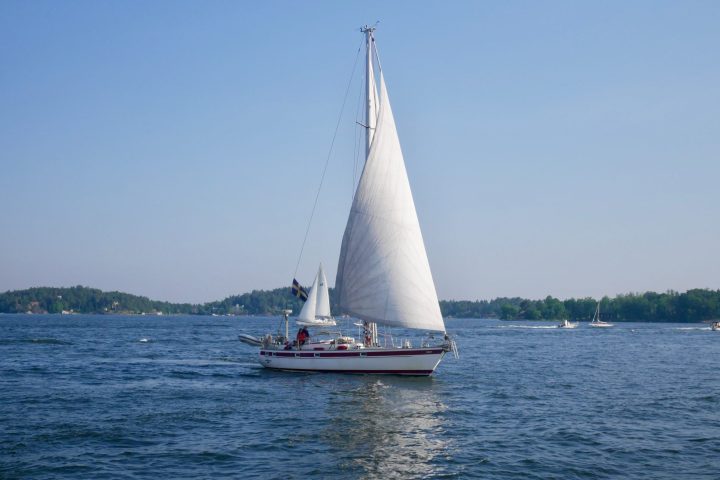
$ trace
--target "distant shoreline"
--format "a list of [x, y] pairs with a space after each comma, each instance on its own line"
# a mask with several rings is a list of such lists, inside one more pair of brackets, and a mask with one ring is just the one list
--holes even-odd
[[[502, 297], [491, 300], [445, 300], [439, 302], [444, 318], [480, 318], [506, 320], [531, 320], [554, 321], [567, 318], [573, 321], [589, 321], [600, 301], [601, 318], [606, 321], [626, 322], [699, 323], [720, 318], [720, 290], [694, 289], [682, 293], [671, 291], [663, 293], [648, 292], [619, 295], [613, 298], [605, 297], [599, 300], [588, 298], [560, 300], [551, 296], [541, 300]], [[223, 300], [198, 304], [164, 302], [116, 291], [107, 292], [84, 286], [70, 287], [38, 287], [0, 293], [0, 313], [69, 314], [163, 315], [194, 315], [223, 316], [276, 315], [286, 308], [296, 313], [300, 311], [303, 302], [291, 295], [289, 287], [266, 290], [258, 290], [228, 297]], [[340, 310], [335, 301], [334, 289], [330, 289], [332, 310], [337, 314]]]
[[[44, 312], [42, 313], [18, 313], [0, 312], [0, 316], [9, 315], [16, 316], [39, 317], [50, 317], [54, 316], [61, 317], [83, 316], [132, 317], [187, 317], [234, 318], [242, 319], [251, 318], [277, 318], [281, 317], [281, 313], [251, 314], [228, 314], [222, 315], [200, 314], [173, 313], [160, 315], [149, 313], [122, 313], [124, 312], [86, 313], [75, 312], [65, 314]], [[496, 317], [444, 317], [444, 321], [463, 320], [488, 320], [502, 322], [509, 322], [556, 323], [562, 319], [536, 319], [532, 320], [516, 318], [517, 319], [500, 319]], [[617, 320], [618, 323], [649, 323], [672, 324], [693, 324], [708, 325], [719, 319], [709, 319], [711, 320], [689, 321], [684, 322], [664, 320], [651, 321], [643, 320]], [[583, 323], [590, 323], [590, 320], [577, 320]]]

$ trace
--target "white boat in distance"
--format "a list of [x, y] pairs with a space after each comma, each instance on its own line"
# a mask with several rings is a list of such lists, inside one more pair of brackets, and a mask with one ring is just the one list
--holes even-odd
[[590, 327], [601, 328], [606, 328], [613, 327], [614, 324], [600, 320], [600, 304], [598, 301], [596, 308], [593, 318], [589, 325]]
[[716, 320], [711, 322], [711, 330], [714, 331], [720, 331], [720, 321]]
[[558, 328], [571, 329], [577, 328], [578, 324], [577, 322], [573, 323], [566, 319], [565, 319], [561, 321], [561, 323], [556, 327]]
[[335, 326], [336, 322], [331, 315], [328, 286], [327, 280], [321, 263], [319, 269], [302, 309], [295, 322], [301, 326]]
[[[431, 375], [445, 354], [451, 351], [457, 356], [456, 344], [446, 333], [412, 195], [383, 73], [374, 43], [374, 28], [366, 26], [361, 29], [366, 38], [365, 113], [365, 164], [355, 192], [341, 247], [335, 286], [341, 312], [362, 321], [361, 339], [357, 339], [337, 333], [327, 340], [303, 342], [300, 336], [294, 343], [288, 338], [287, 313], [285, 317], [285, 335], [265, 335], [259, 354], [259, 363], [266, 368], [293, 371], [393, 374], [424, 376]], [[398, 345], [378, 342], [377, 323], [385, 325], [440, 333], [440, 341], [436, 341], [432, 332], [415, 347], [407, 340]]]

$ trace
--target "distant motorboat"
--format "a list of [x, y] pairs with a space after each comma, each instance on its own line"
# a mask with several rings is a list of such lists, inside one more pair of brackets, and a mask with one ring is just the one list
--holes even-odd
[[572, 329], [577, 328], [578, 324], [577, 322], [573, 323], [566, 319], [565, 319], [556, 327], [559, 328]]
[[711, 330], [714, 331], [720, 331], [720, 320], [716, 320], [711, 323]]
[[598, 301], [595, 313], [592, 320], [589, 325], [591, 327], [605, 328], [614, 326], [614, 324], [600, 320], [600, 304]]

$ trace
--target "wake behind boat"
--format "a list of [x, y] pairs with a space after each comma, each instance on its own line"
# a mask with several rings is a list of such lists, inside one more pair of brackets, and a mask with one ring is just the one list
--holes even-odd
[[[446, 353], [451, 351], [457, 356], [456, 344], [446, 333], [412, 195], [383, 73], [375, 48], [374, 27], [361, 28], [366, 40], [365, 111], [365, 164], [355, 192], [340, 251], [335, 287], [342, 312], [363, 322], [359, 340], [339, 333], [324, 340], [314, 340], [301, 330], [293, 341], [289, 338], [288, 317], [285, 313], [285, 332], [263, 336], [258, 362], [265, 368], [298, 371], [431, 375]], [[377, 324], [440, 333], [440, 341], [435, 340], [435, 334], [430, 334], [415, 347], [407, 340], [400, 345], [379, 343]], [[316, 303], [299, 314], [297, 323], [303, 326], [331, 318], [320, 287], [324, 276], [321, 268], [307, 301]], [[303, 293], [301, 287], [294, 282], [293, 291]]]

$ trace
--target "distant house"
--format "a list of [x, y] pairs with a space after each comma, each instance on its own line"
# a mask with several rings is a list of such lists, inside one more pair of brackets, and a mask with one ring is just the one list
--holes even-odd
[[30, 301], [28, 305], [26, 314], [27, 313], [40, 314], [47, 313], [47, 311], [41, 308], [40, 303], [39, 301]]

